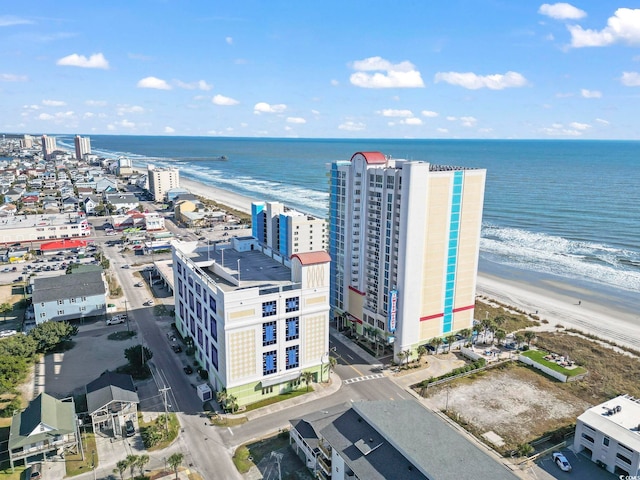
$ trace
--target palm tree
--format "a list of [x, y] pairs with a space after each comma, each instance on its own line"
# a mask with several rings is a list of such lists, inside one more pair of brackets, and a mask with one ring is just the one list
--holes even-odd
[[434, 338], [430, 340], [429, 344], [433, 346], [434, 348], [434, 355], [438, 353], [439, 348], [443, 343], [443, 342], [442, 338], [438, 337], [434, 337]]
[[427, 352], [426, 346], [422, 345], [418, 347], [416, 351], [417, 357], [418, 362], [420, 363], [421, 359]]
[[465, 329], [460, 330], [459, 333], [465, 340], [466, 341], [468, 341], [472, 333], [472, 330], [470, 329], [465, 328]]
[[149, 463], [150, 459], [149, 455], [145, 454], [144, 454], [137, 457], [136, 466], [138, 468], [140, 473], [140, 477], [144, 477], [144, 469], [146, 464]]
[[168, 457], [167, 462], [169, 465], [173, 470], [175, 474], [175, 479], [178, 480], [178, 469], [180, 466], [185, 456], [181, 453], [175, 453]]
[[498, 316], [494, 318], [493, 321], [496, 326], [500, 327], [504, 325], [506, 321], [506, 318], [502, 316]]
[[227, 397], [225, 404], [226, 409], [231, 411], [231, 413], [235, 413], [236, 412], [238, 408], [237, 399], [238, 398], [231, 394], [228, 394]]
[[451, 335], [447, 335], [446, 338], [448, 346], [448, 352], [450, 353], [452, 345], [455, 340], [455, 335], [449, 334]]
[[527, 341], [527, 345], [530, 346], [531, 342], [536, 338], [536, 336], [535, 332], [529, 330], [524, 332], [524, 336]]
[[498, 341], [498, 345], [500, 345], [502, 340], [504, 340], [505, 339], [507, 335], [504, 329], [497, 329], [495, 333], [495, 337]]
[[407, 367], [410, 360], [411, 354], [411, 350], [409, 349], [405, 350], [404, 349], [405, 356], [407, 363]]
[[522, 334], [518, 333], [516, 333], [514, 337], [514, 341], [516, 342], [517, 348], [520, 348], [521, 344], [524, 342], [525, 338]]
[[309, 390], [309, 386], [310, 384], [313, 380], [313, 373], [309, 371], [306, 371], [302, 373], [302, 377], [303, 381], [306, 383], [307, 389], [307, 393]]
[[491, 328], [493, 324], [491, 320], [487, 319], [485, 319], [481, 321], [479, 325], [483, 332], [483, 338], [484, 344], [488, 343], [486, 341], [487, 333]]
[[329, 369], [330, 373], [334, 371], [336, 364], [337, 366], [337, 360], [335, 357], [329, 356], [328, 365], [329, 363]]
[[225, 388], [216, 393], [216, 398], [221, 407], [225, 408], [226, 402], [227, 404], [228, 394]]
[[120, 476], [121, 480], [124, 480], [124, 473], [128, 467], [127, 461], [125, 460], [121, 460], [116, 463], [116, 467], [113, 471], [113, 473], [118, 473]]
[[401, 351], [397, 353], [397, 357], [399, 361], [400, 366], [402, 366], [404, 360], [406, 356], [406, 352], [405, 351]]
[[134, 478], [134, 471], [136, 467], [138, 458], [136, 455], [128, 455], [125, 460], [126, 463], [130, 470], [130, 474], [131, 478]]

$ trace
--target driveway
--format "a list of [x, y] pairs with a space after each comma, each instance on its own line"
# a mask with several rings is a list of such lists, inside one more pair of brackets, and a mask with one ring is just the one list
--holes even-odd
[[549, 474], [555, 479], [562, 480], [578, 479], [583, 480], [617, 480], [619, 477], [599, 467], [587, 457], [581, 454], [576, 455], [572, 450], [567, 448], [561, 450], [573, 468], [571, 472], [563, 472], [554, 462], [551, 453], [539, 459], [535, 462], [540, 468]]

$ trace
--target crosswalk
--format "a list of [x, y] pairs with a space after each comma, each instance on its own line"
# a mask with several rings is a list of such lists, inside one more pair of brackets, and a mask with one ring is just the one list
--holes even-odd
[[376, 379], [384, 377], [384, 374], [380, 373], [376, 374], [374, 374], [358, 377], [348, 379], [343, 381], [343, 384], [348, 384], [355, 383], [363, 381]]

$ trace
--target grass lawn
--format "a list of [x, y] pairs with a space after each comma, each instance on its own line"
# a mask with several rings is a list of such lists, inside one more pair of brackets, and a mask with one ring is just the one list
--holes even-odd
[[252, 466], [259, 464], [263, 457], [288, 445], [288, 431], [284, 431], [276, 435], [253, 443], [238, 447], [232, 459], [236, 467], [241, 474], [248, 472]]
[[[500, 328], [504, 329], [507, 333], [513, 332], [524, 329], [528, 327], [539, 325], [539, 322], [530, 316], [524, 313], [509, 310], [497, 302], [492, 300], [491, 303], [481, 299], [476, 299], [474, 315], [476, 319], [483, 319], [485, 318], [494, 319], [501, 316], [504, 320], [504, 324]], [[498, 306], [494, 306], [493, 303], [498, 304]]]
[[313, 387], [309, 385], [309, 389], [307, 393], [307, 387], [305, 386], [304, 388], [272, 397], [270, 397], [260, 401], [246, 406], [245, 411], [249, 411], [253, 410], [282, 401], [297, 397], [304, 394], [313, 392]]
[[96, 446], [95, 437], [93, 433], [88, 433], [83, 436], [83, 449], [85, 454], [83, 461], [81, 454], [71, 454], [67, 453], [65, 456], [66, 472], [67, 476], [75, 476], [81, 474], [86, 473], [91, 471], [92, 456], [92, 452], [96, 452], [94, 457], [96, 468], [99, 463]]
[[232, 417], [224, 416], [212, 415], [209, 417], [212, 425], [217, 426], [232, 427], [244, 424], [248, 421], [246, 417]]
[[551, 369], [569, 377], [570, 377], [585, 373], [587, 371], [585, 368], [578, 366], [572, 369], [568, 369], [561, 366], [554, 362], [545, 359], [544, 357], [550, 353], [543, 350], [529, 350], [521, 353], [522, 355], [527, 357]]
[[179, 421], [175, 413], [168, 413], [168, 433], [164, 436], [165, 430], [164, 414], [149, 422], [145, 422], [142, 414], [138, 413], [138, 424], [142, 434], [145, 429], [156, 429], [163, 433], [163, 438], [157, 444], [147, 448], [149, 452], [160, 450], [169, 446], [177, 437], [180, 427]]

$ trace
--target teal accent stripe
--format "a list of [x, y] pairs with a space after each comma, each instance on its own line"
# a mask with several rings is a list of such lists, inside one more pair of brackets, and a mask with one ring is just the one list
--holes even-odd
[[453, 324], [453, 313], [455, 289], [457, 260], [459, 244], [461, 202], [462, 198], [463, 171], [454, 171], [451, 204], [450, 223], [447, 262], [445, 284], [444, 312], [443, 323], [443, 334], [451, 333]]

